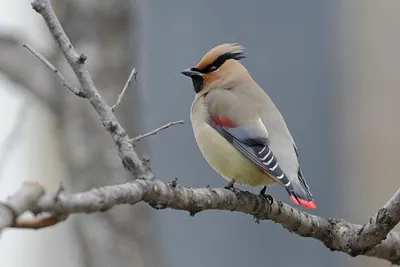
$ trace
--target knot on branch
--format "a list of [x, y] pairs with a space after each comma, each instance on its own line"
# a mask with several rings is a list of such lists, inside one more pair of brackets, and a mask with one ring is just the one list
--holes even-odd
[[173, 180], [168, 183], [172, 188], [176, 188], [178, 184], [177, 183], [178, 178], [176, 176]]
[[83, 93], [85, 92], [79, 91], [76, 93], [76, 96], [83, 98], [87, 98], [87, 94]]
[[46, 6], [44, 2], [39, 0], [36, 0], [31, 3], [32, 8], [38, 13], [40, 14], [44, 10]]
[[189, 215], [192, 217], [193, 217], [198, 213], [204, 210], [205, 208], [204, 206], [200, 205], [196, 205], [192, 207], [191, 206], [190, 210], [187, 211], [189, 211]]
[[136, 167], [136, 165], [132, 159], [128, 157], [124, 157], [122, 160], [123, 165], [125, 169], [132, 173], [136, 173], [137, 172]]
[[157, 210], [166, 209], [166, 205], [165, 203], [157, 202], [149, 202], [148, 204], [153, 208]]
[[142, 156], [142, 162], [145, 168], [147, 168], [147, 170], [151, 171], [150, 160], [150, 156], [145, 154], [145, 155]]
[[108, 122], [110, 123], [103, 123], [104, 127], [106, 128], [108, 132], [113, 133], [117, 130], [118, 127], [116, 123], [112, 122]]
[[391, 226], [393, 223], [392, 217], [390, 215], [387, 209], [385, 208], [381, 208], [377, 213], [376, 223], [385, 226]]
[[87, 58], [87, 56], [86, 55], [82, 53], [79, 57], [77, 61], [78, 64], [84, 64], [86, 62]]

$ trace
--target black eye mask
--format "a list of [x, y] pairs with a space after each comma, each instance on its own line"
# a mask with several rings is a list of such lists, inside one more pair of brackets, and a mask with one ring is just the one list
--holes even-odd
[[243, 58], [245, 58], [245, 56], [243, 52], [229, 52], [219, 56], [214, 62], [206, 66], [206, 67], [202, 69], [193, 68], [190, 70], [197, 71], [204, 74], [213, 72], [217, 70], [224, 64], [226, 60], [231, 59], [239, 60]]

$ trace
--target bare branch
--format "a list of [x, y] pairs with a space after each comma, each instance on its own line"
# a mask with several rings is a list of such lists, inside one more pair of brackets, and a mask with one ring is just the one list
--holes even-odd
[[71, 92], [80, 97], [84, 98], [85, 96], [81, 91], [67, 81], [60, 71], [56, 68], [44, 57], [31, 46], [27, 43], [23, 44], [23, 46], [27, 49], [41, 61], [51, 70], [59, 77], [63, 84], [63, 86], [67, 87]]
[[132, 81], [133, 77], [135, 77], [135, 81], [136, 81], [136, 77], [137, 73], [135, 67], [131, 72], [126, 83], [117, 99], [116, 104], [112, 106], [112, 112], [115, 112], [116, 109], [120, 104], [124, 96], [127, 89], [130, 85]]
[[380, 243], [380, 240], [384, 240], [390, 231], [397, 225], [400, 220], [400, 188], [397, 191], [387, 203], [365, 224], [363, 226], [358, 234], [358, 238], [354, 239], [352, 246], [353, 253], [363, 253], [369, 250], [375, 246]]
[[135, 142], [140, 141], [140, 140], [148, 137], [149, 136], [157, 134], [158, 132], [166, 129], [174, 125], [180, 124], [184, 124], [184, 120], [178, 120], [180, 121], [176, 121], [170, 122], [154, 130], [142, 135], [140, 135], [136, 137], [131, 139], [131, 142]]
[[144, 166], [137, 154], [133, 148], [133, 145], [125, 131], [113, 114], [112, 110], [104, 101], [98, 92], [90, 75], [85, 66], [86, 56], [82, 54], [80, 55], [77, 53], [63, 29], [53, 10], [50, 0], [34, 0], [31, 4], [33, 9], [40, 14], [41, 14], [50, 32], [60, 48], [79, 81], [81, 85], [83, 93], [99, 116], [100, 120], [105, 128], [111, 135], [115, 143], [119, 155], [125, 168], [132, 174], [134, 178], [142, 178], [153, 179], [153, 175], [149, 169]]
[[[321, 241], [328, 249], [344, 252], [352, 256], [363, 255], [376, 257], [388, 260], [394, 264], [400, 264], [400, 232], [390, 231], [399, 221], [400, 207], [400, 189], [384, 207], [364, 225], [352, 224], [343, 220], [335, 219], [326, 219], [300, 211], [284, 203], [273, 198], [267, 198], [245, 191], [237, 190], [233, 191], [225, 188], [191, 188], [171, 183], [167, 183], [157, 180], [136, 179], [135, 181], [120, 185], [108, 186], [90, 190], [86, 192], [73, 194], [64, 193], [47, 194], [40, 198], [31, 209], [34, 213], [47, 212], [54, 214], [62, 214], [98, 212], [103, 212], [121, 204], [134, 204], [144, 201], [154, 208], [159, 209], [168, 208], [187, 211], [192, 215], [205, 210], [222, 210], [235, 211], [250, 214], [261, 220], [271, 220], [280, 224], [289, 231], [301, 236], [313, 238]], [[13, 225], [13, 214], [6, 209], [4, 210], [9, 213], [1, 214], [0, 218], [7, 221], [8, 224], [0, 223], [0, 229]], [[15, 206], [16, 201], [7, 203], [4, 207]], [[19, 208], [17, 214], [21, 213], [27, 206]], [[21, 202], [21, 189], [16, 194]], [[385, 229], [388, 235], [381, 234], [381, 229]], [[54, 196], [59, 194], [58, 199]]]

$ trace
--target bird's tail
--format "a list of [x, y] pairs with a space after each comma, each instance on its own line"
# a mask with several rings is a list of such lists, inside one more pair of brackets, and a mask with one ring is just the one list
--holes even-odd
[[314, 209], [316, 208], [316, 204], [312, 198], [310, 199], [308, 199], [297, 192], [292, 191], [288, 191], [290, 200], [296, 205], [299, 205], [309, 209]]
[[293, 189], [291, 190], [287, 190], [289, 195], [290, 200], [296, 205], [299, 205], [309, 209], [314, 209], [316, 208], [316, 204], [314, 201], [313, 197], [300, 169], [299, 170], [298, 175], [298, 179], [296, 183], [292, 183], [293, 187]]

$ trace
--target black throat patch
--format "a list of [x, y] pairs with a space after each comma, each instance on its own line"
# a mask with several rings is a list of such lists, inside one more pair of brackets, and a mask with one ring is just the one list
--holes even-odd
[[196, 93], [199, 93], [203, 88], [204, 79], [199, 75], [196, 75], [191, 77], [192, 79], [194, 89]]

